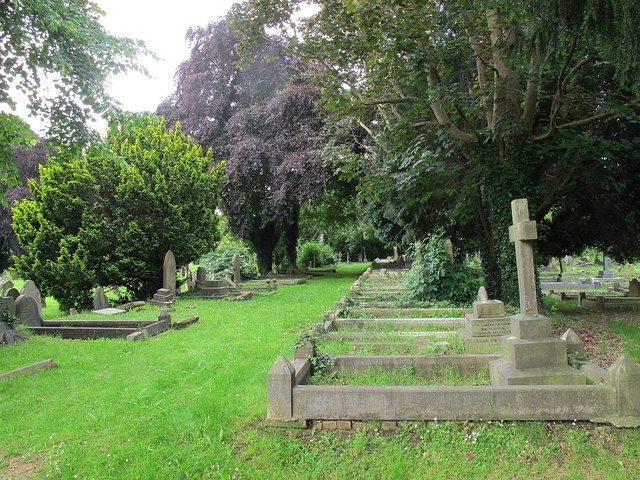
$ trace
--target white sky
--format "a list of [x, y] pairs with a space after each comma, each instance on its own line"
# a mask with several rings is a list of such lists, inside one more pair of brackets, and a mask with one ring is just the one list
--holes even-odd
[[156, 61], [147, 58], [142, 62], [149, 70], [151, 79], [139, 74], [131, 73], [116, 77], [112, 80], [109, 91], [122, 105], [126, 111], [154, 111], [160, 102], [174, 91], [174, 74], [180, 63], [189, 57], [189, 49], [184, 36], [189, 27], [203, 26], [224, 16], [235, 2], [240, 4], [239, 0], [180, 0], [176, 2], [166, 2], [155, 0], [96, 0], [106, 14], [102, 22], [108, 32], [114, 35], [143, 40], [151, 50], [164, 60]]

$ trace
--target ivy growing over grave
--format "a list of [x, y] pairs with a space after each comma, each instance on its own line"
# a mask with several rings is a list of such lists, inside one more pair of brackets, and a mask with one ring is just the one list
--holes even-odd
[[162, 285], [161, 270], [164, 256], [171, 248], [179, 265], [187, 264], [215, 246], [219, 238], [216, 210], [221, 185], [223, 164], [213, 168], [211, 154], [205, 153], [182, 133], [179, 124], [172, 130], [166, 131], [164, 119], [150, 116], [133, 116], [111, 126], [107, 140], [111, 149], [90, 150], [85, 156], [48, 164], [40, 168], [40, 183], [29, 181], [30, 197], [16, 204], [13, 211], [14, 229], [23, 253], [15, 258], [15, 271], [24, 278], [31, 278], [39, 285], [43, 294], [52, 295], [59, 301], [62, 311], [73, 307], [82, 309], [91, 307], [92, 291], [97, 285], [125, 287], [130, 298], [147, 298]]
[[456, 304], [469, 304], [476, 294], [480, 284], [480, 273], [463, 263], [454, 263], [446, 252], [445, 247], [445, 240], [443, 232], [439, 230], [428, 239], [427, 243], [418, 243], [413, 252], [414, 259], [411, 270], [407, 274], [408, 295], [411, 300], [418, 301], [432, 301], [449, 300]]
[[199, 259], [198, 264], [206, 269], [207, 273], [214, 274], [216, 277], [233, 276], [233, 256], [238, 253], [240, 260], [241, 279], [254, 279], [258, 278], [258, 269], [257, 264], [254, 259], [254, 254], [251, 250], [244, 242], [229, 237], [223, 239], [215, 250], [204, 255]]

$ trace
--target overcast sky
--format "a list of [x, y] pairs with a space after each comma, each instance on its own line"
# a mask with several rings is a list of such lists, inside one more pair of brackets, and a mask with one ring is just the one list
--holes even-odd
[[189, 27], [203, 26], [224, 16], [234, 3], [240, 3], [239, 0], [181, 0], [169, 3], [152, 0], [96, 0], [106, 14], [102, 22], [110, 34], [143, 40], [151, 50], [164, 60], [158, 62], [148, 59], [143, 62], [151, 74], [151, 79], [139, 74], [128, 74], [115, 77], [111, 82], [110, 92], [122, 105], [126, 111], [155, 111], [157, 105], [173, 91], [173, 76], [179, 64], [188, 58], [189, 48], [185, 41], [185, 33]]

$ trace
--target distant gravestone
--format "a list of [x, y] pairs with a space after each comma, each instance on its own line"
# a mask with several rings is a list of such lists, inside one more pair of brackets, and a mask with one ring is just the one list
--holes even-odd
[[233, 281], [237, 284], [241, 282], [240, 256], [236, 253], [237, 254], [234, 254], [232, 259], [233, 271]]
[[198, 267], [196, 275], [196, 280], [198, 284], [203, 285], [206, 281], [206, 269], [203, 267]]
[[163, 268], [163, 288], [169, 290], [172, 296], [175, 298], [176, 292], [176, 261], [174, 255], [170, 249], [166, 254], [164, 259]]
[[97, 287], [93, 302], [94, 310], [101, 310], [109, 307], [109, 303], [107, 298], [102, 287]]
[[41, 318], [42, 316], [42, 299], [41, 294], [34, 281], [29, 279], [25, 281], [25, 282], [20, 294], [27, 295], [32, 297], [36, 300]]
[[0, 297], [0, 315], [6, 312], [7, 313], [12, 316], [15, 316], [15, 299], [9, 295], [4, 297]]
[[609, 270], [610, 263], [610, 259], [607, 255], [603, 255], [603, 270], [599, 272], [599, 277], [604, 278], [613, 277], [613, 273]]
[[452, 262], [454, 260], [453, 245], [451, 239], [447, 239], [445, 242], [445, 251], [448, 256]]
[[10, 289], [14, 287], [14, 283], [11, 280], [7, 279], [2, 279], [4, 280], [0, 280], [0, 292], [2, 295], [6, 295], [6, 292]]
[[37, 303], [32, 297], [25, 295], [19, 295], [15, 301], [15, 306], [16, 316], [25, 326], [36, 327], [42, 326], [42, 319], [39, 314]]
[[636, 280], [635, 278], [630, 281], [628, 295], [630, 297], [640, 297], [640, 283], [637, 278]]
[[79, 313], [77, 309], [72, 307], [72, 308], [69, 309], [69, 315], [78, 315]]
[[12, 287], [5, 291], [4, 297], [5, 296], [11, 297], [15, 300], [20, 294], [20, 293], [16, 288]]

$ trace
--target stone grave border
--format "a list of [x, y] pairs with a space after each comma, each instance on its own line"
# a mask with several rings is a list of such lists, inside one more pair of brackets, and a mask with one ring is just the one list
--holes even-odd
[[[455, 355], [421, 356], [421, 371], [426, 374], [444, 365], [457, 365], [482, 361], [488, 365], [492, 386], [454, 386], [440, 387], [406, 386], [330, 386], [305, 384], [313, 369], [309, 359], [314, 355], [314, 345], [310, 342], [295, 351], [291, 362], [282, 355], [277, 359], [267, 377], [267, 423], [271, 425], [305, 427], [312, 421], [349, 425], [355, 422], [374, 420], [386, 422], [444, 420], [584, 420], [595, 422], [607, 422], [620, 427], [640, 427], [640, 367], [625, 354], [606, 370], [588, 361], [569, 367], [562, 367], [562, 355], [566, 366], [569, 352], [577, 347], [565, 336], [559, 340], [550, 336], [549, 320], [538, 314], [530, 242], [537, 238], [535, 222], [528, 220], [527, 200], [513, 200], [512, 207], [514, 223], [509, 232], [510, 240], [516, 244], [521, 313], [510, 318], [512, 337], [502, 337], [502, 355]], [[337, 356], [334, 361], [343, 369], [354, 369], [369, 365], [394, 370], [414, 361], [412, 355], [377, 356]], [[369, 268], [354, 285], [359, 288], [360, 281], [371, 276], [377, 268]], [[529, 355], [535, 345], [540, 345], [541, 357]], [[545, 356], [553, 350], [554, 356], [549, 360]], [[542, 367], [535, 368], [539, 360]], [[325, 320], [323, 327], [332, 319]]]

